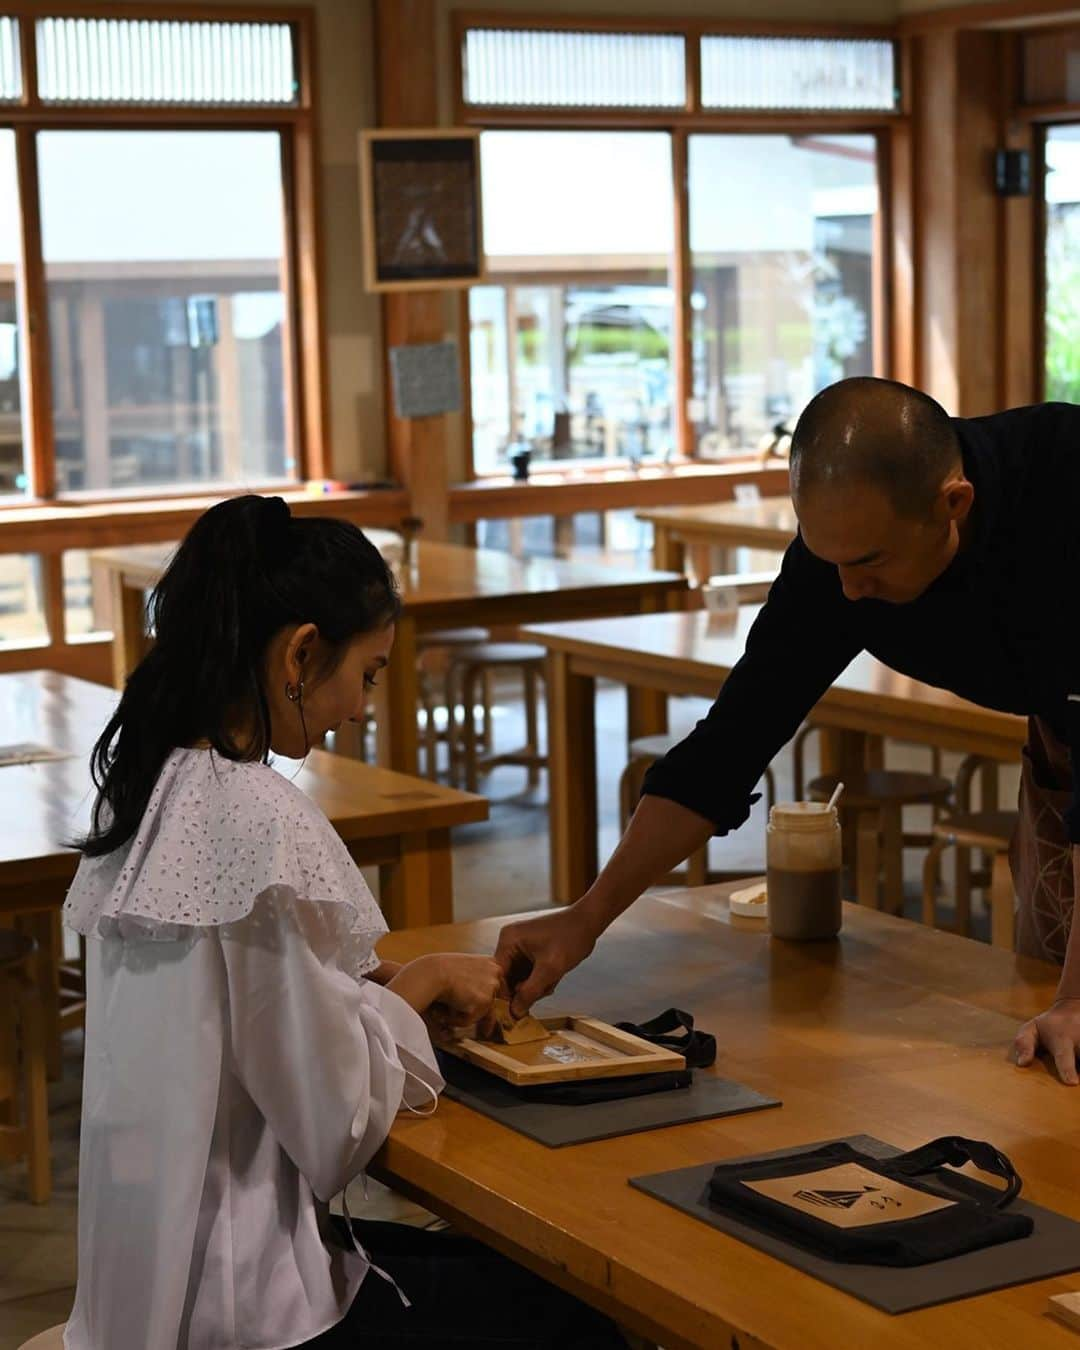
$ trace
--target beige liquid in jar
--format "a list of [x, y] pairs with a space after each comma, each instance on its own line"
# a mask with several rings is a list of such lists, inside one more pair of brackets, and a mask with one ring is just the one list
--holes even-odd
[[817, 940], [834, 938], [840, 930], [842, 914], [840, 893], [841, 837], [836, 810], [821, 803], [779, 803], [771, 809], [767, 835], [767, 903], [770, 931], [774, 937], [790, 940]]

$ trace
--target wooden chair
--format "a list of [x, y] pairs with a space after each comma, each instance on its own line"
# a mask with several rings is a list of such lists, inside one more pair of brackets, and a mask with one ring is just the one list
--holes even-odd
[[8, 928], [0, 928], [0, 1160], [13, 1161], [25, 1158], [28, 1164], [30, 1200], [36, 1204], [46, 1203], [51, 1193], [46, 1080], [46, 1043], [42, 1005], [31, 967], [37, 949], [32, 938]]
[[[420, 700], [425, 716], [424, 739], [426, 776], [433, 781], [438, 775], [438, 747], [441, 742], [447, 744], [449, 757], [453, 759], [457, 698], [454, 686], [452, 657], [455, 652], [490, 641], [490, 632], [481, 626], [458, 629], [438, 630], [421, 633], [418, 638], [418, 663], [420, 670]], [[485, 678], [482, 689], [482, 721], [481, 742], [486, 750], [490, 749], [491, 725], [491, 698], [490, 681]], [[446, 711], [446, 731], [440, 732], [437, 725], [436, 713], [441, 707]]]
[[38, 1334], [20, 1346], [18, 1350], [63, 1350], [63, 1338], [66, 1324], [61, 1324]]
[[[476, 792], [480, 771], [506, 764], [522, 765], [528, 769], [529, 787], [538, 786], [540, 769], [547, 767], [547, 757], [540, 752], [538, 725], [538, 681], [544, 677], [546, 649], [538, 644], [517, 641], [479, 643], [451, 652], [451, 671], [463, 710], [460, 738], [453, 749], [452, 777], [461, 774], [467, 791]], [[480, 756], [475, 712], [480, 683], [498, 670], [519, 669], [523, 677], [526, 726], [526, 745], [520, 750], [495, 754], [492, 748]]]
[[[985, 886], [991, 919], [991, 942], [995, 946], [1013, 951], [1015, 943], [1015, 894], [1009, 862], [1009, 846], [1018, 821], [1018, 812], [984, 811], [946, 816], [934, 826], [932, 844], [924, 864], [923, 891], [923, 922], [931, 926], [944, 927], [937, 921], [936, 900], [938, 867], [942, 853], [951, 846], [957, 849], [956, 920], [948, 929], [967, 935], [970, 928], [970, 895], [973, 886]], [[969, 863], [972, 851], [981, 851], [992, 859], [989, 871], [972, 872]]]
[[[947, 806], [954, 790], [948, 780], [933, 774], [876, 769], [846, 776], [842, 806], [856, 818], [855, 893], [859, 903], [878, 909], [880, 899], [888, 912], [901, 913], [903, 906], [903, 847], [926, 842], [922, 836], [905, 836], [902, 821], [902, 808], [912, 805]], [[837, 774], [818, 777], [809, 784], [807, 791], [810, 801], [828, 801], [839, 780]]]
[[[619, 780], [620, 832], [625, 832], [642, 779], [648, 766], [666, 755], [683, 737], [671, 734], [658, 734], [634, 739], [628, 747], [628, 761]], [[704, 886], [711, 880], [728, 879], [725, 874], [710, 874], [708, 867], [708, 844], [688, 857], [686, 873], [671, 873], [665, 880], [676, 883], [683, 881], [689, 886]], [[771, 769], [767, 768], [764, 776], [766, 804], [770, 810], [775, 801], [775, 779]]]
[[[792, 742], [794, 789], [795, 800], [803, 800], [805, 784], [805, 746], [807, 740], [812, 733], [823, 731], [822, 727], [815, 724], [805, 724], [799, 731]], [[937, 777], [942, 775], [942, 753], [940, 748], [935, 746], [922, 746], [930, 752], [930, 772]]]

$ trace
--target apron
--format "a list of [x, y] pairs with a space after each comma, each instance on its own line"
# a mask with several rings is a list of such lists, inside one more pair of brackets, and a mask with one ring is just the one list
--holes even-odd
[[1016, 951], [1021, 954], [1063, 964], [1073, 915], [1074, 897], [1080, 887], [1080, 847], [1071, 843], [1064, 816], [1073, 801], [1073, 778], [1069, 749], [1040, 718], [1029, 718], [1028, 743], [1023, 752], [1018, 826], [1010, 847], [1010, 864], [1019, 902], [1016, 933]]

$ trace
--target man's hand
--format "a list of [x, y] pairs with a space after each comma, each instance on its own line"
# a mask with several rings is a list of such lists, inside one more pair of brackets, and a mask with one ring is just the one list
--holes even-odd
[[1020, 1067], [1027, 1067], [1033, 1062], [1040, 1047], [1054, 1060], [1059, 1077], [1064, 1084], [1074, 1086], [1080, 1082], [1077, 1070], [1077, 1056], [1080, 1051], [1080, 997], [1058, 998], [1048, 1011], [1034, 1018], [1022, 1027], [1015, 1040], [1016, 1063]]
[[533, 918], [507, 924], [501, 929], [495, 959], [502, 970], [512, 994], [511, 1010], [514, 1017], [524, 1016], [535, 1002], [551, 993], [564, 975], [587, 957], [593, 949], [596, 938], [583, 913], [575, 906]]

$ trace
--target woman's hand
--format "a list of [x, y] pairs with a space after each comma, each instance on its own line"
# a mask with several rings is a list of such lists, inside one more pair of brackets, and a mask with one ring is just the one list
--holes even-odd
[[1077, 1057], [1080, 1052], [1080, 997], [1058, 998], [1049, 1010], [1026, 1023], [1015, 1038], [1016, 1063], [1020, 1067], [1027, 1067], [1033, 1062], [1040, 1047], [1054, 1060], [1060, 1080], [1067, 1085], [1074, 1086], [1078, 1084]]
[[446, 1009], [452, 1026], [478, 1025], [478, 1034], [483, 1036], [491, 1033], [493, 999], [506, 991], [500, 965], [490, 956], [447, 953], [440, 958], [443, 964], [443, 984], [437, 1003]]
[[452, 1027], [479, 1024], [480, 1035], [491, 1034], [493, 1000], [504, 987], [500, 968], [493, 958], [481, 955], [442, 953], [418, 958], [404, 966], [389, 983], [388, 987], [428, 1020], [429, 1028], [438, 1033], [447, 1035]]

